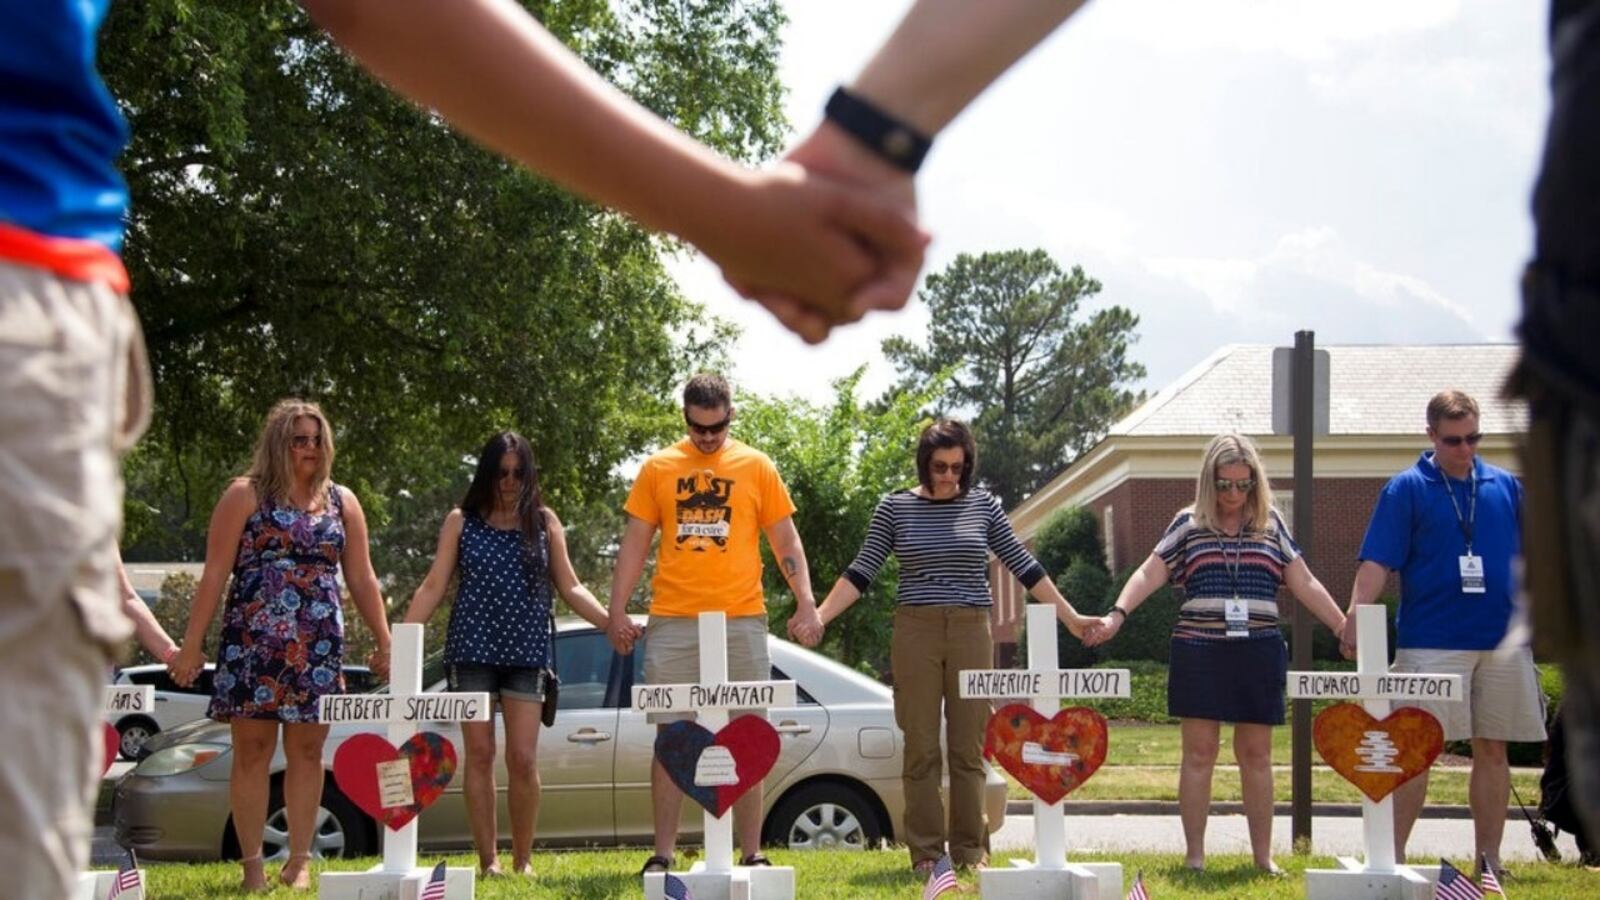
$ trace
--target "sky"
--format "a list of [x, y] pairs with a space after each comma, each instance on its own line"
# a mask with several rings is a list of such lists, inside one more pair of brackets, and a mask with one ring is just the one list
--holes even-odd
[[[1517, 314], [1516, 278], [1533, 245], [1528, 203], [1548, 109], [1545, 3], [1496, 0], [1122, 0], [1090, 3], [987, 90], [937, 138], [917, 180], [923, 225], [935, 235], [924, 273], [944, 268], [959, 253], [1044, 248], [1064, 267], [1080, 265], [1104, 286], [1094, 304], [1121, 304], [1142, 317], [1132, 356], [1149, 370], [1140, 386], [1154, 392], [1227, 343], [1292, 344], [1296, 330], [1312, 329], [1318, 343], [1465, 343], [1510, 341]], [[813, 348], [790, 336], [759, 307], [732, 293], [705, 259], [683, 257], [670, 266], [684, 293], [743, 329], [733, 352], [735, 389], [826, 402], [832, 381], [868, 363], [863, 393], [873, 397], [894, 379], [879, 344], [893, 334], [924, 341], [928, 318], [915, 296], [904, 311], [875, 314]], [[791, 0], [782, 61], [788, 116], [799, 136], [812, 128], [831, 89], [852, 78], [910, 3]]]

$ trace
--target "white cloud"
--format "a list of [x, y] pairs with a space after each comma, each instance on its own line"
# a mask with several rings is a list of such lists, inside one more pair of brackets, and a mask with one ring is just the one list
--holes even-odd
[[[1384, 270], [1358, 258], [1334, 230], [1324, 225], [1284, 235], [1266, 255], [1255, 259], [1152, 258], [1142, 261], [1147, 272], [1180, 282], [1203, 295], [1216, 313], [1227, 315], [1253, 314], [1264, 309], [1294, 309], [1303, 305], [1306, 297], [1315, 297], [1319, 305], [1329, 290], [1346, 295], [1347, 311], [1365, 308], [1369, 313], [1385, 316], [1390, 325], [1403, 327], [1417, 320], [1450, 321], [1452, 334], [1466, 334], [1477, 340], [1488, 339], [1469, 311], [1418, 276]], [[1286, 296], [1278, 291], [1285, 285], [1316, 286], [1311, 291], [1296, 291]], [[1427, 329], [1418, 329], [1418, 339], [1427, 339]]]
[[1326, 60], [1338, 54], [1343, 48], [1437, 29], [1455, 20], [1462, 13], [1460, 0], [1209, 0], [1201, 3], [1185, 0], [1147, 0], [1141, 3], [1125, 2], [1125, 15], [1115, 16], [1114, 34], [1165, 52], [1193, 53], [1217, 50], [1284, 55], [1301, 60]]

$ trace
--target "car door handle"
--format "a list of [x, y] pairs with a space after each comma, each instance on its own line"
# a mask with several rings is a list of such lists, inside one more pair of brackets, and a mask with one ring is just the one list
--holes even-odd
[[168, 702], [169, 698], [165, 697], [157, 696], [154, 701], [160, 703]]
[[597, 743], [612, 740], [612, 734], [607, 732], [601, 732], [586, 728], [570, 734], [567, 737], [567, 741], [575, 743]]
[[790, 735], [809, 734], [813, 728], [809, 725], [798, 724], [791, 721], [784, 721], [774, 728], [780, 734]]

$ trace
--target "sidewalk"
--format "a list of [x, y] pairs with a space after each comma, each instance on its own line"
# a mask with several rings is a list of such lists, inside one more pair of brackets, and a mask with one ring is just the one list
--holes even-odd
[[[1185, 846], [1179, 816], [1107, 813], [1066, 816], [1066, 832], [1070, 858], [1126, 852], [1184, 853]], [[1441, 857], [1457, 860], [1470, 858], [1473, 852], [1473, 827], [1470, 819], [1424, 818], [1415, 825], [1407, 853], [1414, 862], [1436, 862]], [[1312, 842], [1316, 855], [1362, 856], [1362, 820], [1358, 817], [1317, 816], [1312, 819]], [[1206, 844], [1209, 852], [1221, 854], [1248, 854], [1250, 849], [1246, 824], [1242, 814], [1214, 814], [1207, 824]], [[991, 837], [995, 851], [1031, 850], [1034, 846], [1033, 820], [1030, 803], [1026, 815], [1008, 814], [1005, 825]], [[1508, 862], [1541, 859], [1527, 824], [1520, 817], [1506, 824], [1502, 846], [1502, 858]], [[1274, 855], [1291, 853], [1290, 818], [1277, 815], [1273, 822]], [[1578, 854], [1572, 837], [1564, 834], [1556, 841], [1565, 859], [1576, 859]]]

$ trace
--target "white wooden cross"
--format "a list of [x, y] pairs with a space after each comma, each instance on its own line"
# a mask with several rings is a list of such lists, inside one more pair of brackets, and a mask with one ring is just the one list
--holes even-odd
[[[728, 724], [728, 709], [794, 707], [797, 695], [794, 681], [729, 682], [727, 664], [726, 617], [724, 613], [699, 613], [699, 680], [696, 684], [635, 685], [632, 709], [643, 713], [697, 711], [699, 723], [714, 733]], [[732, 808], [721, 817], [705, 812], [705, 858], [686, 872], [673, 874], [683, 880], [696, 900], [793, 900], [795, 887], [793, 867], [746, 867], [733, 865]], [[660, 872], [644, 876], [645, 900], [661, 900], [664, 896], [665, 876]]]
[[[1291, 699], [1360, 698], [1367, 713], [1380, 720], [1390, 714], [1393, 700], [1462, 701], [1462, 686], [1460, 675], [1430, 674], [1389, 674], [1386, 615], [1383, 605], [1366, 604], [1357, 609], [1358, 646], [1357, 672], [1288, 672], [1288, 694]], [[1427, 900], [1432, 897], [1432, 880], [1416, 868], [1398, 864], [1395, 854], [1393, 794], [1377, 802], [1362, 796], [1364, 860], [1340, 858], [1341, 870], [1307, 870], [1307, 900], [1340, 900], [1364, 897]]]
[[[960, 693], [961, 698], [998, 700], [1030, 697], [1034, 710], [1048, 718], [1060, 711], [1062, 697], [1126, 698], [1131, 696], [1131, 672], [1126, 669], [1059, 669], [1055, 608], [1045, 604], [1027, 605], [1028, 670], [961, 670]], [[1064, 799], [1051, 805], [1038, 797], [1033, 798], [1036, 860], [1031, 863], [1013, 859], [1013, 869], [987, 868], [978, 873], [981, 895], [992, 900], [1042, 897], [1084, 900], [1121, 897], [1122, 867], [1117, 863], [1068, 863], [1066, 856]]]
[[[109, 685], [105, 688], [104, 707], [107, 713], [125, 714], [141, 712], [151, 712], [154, 708], [154, 687], [150, 685]], [[103, 900], [109, 893], [118, 874], [117, 870], [91, 870], [80, 874], [73, 896], [74, 900]], [[141, 868], [138, 872], [140, 894], [124, 892], [125, 897], [143, 896], [143, 890], [147, 882]]]
[[[492, 705], [486, 692], [423, 693], [422, 676], [423, 625], [401, 624], [392, 627], [390, 666], [390, 694], [325, 695], [318, 704], [321, 724], [387, 723], [387, 740], [398, 747], [417, 733], [419, 722], [491, 722]], [[326, 872], [319, 877], [318, 900], [415, 900], [432, 870], [416, 867], [418, 818], [414, 818], [397, 831], [379, 825], [383, 836], [383, 864], [366, 872]], [[475, 889], [475, 869], [449, 867], [446, 878], [446, 900], [471, 900]], [[458, 767], [465, 765], [458, 749]]]

